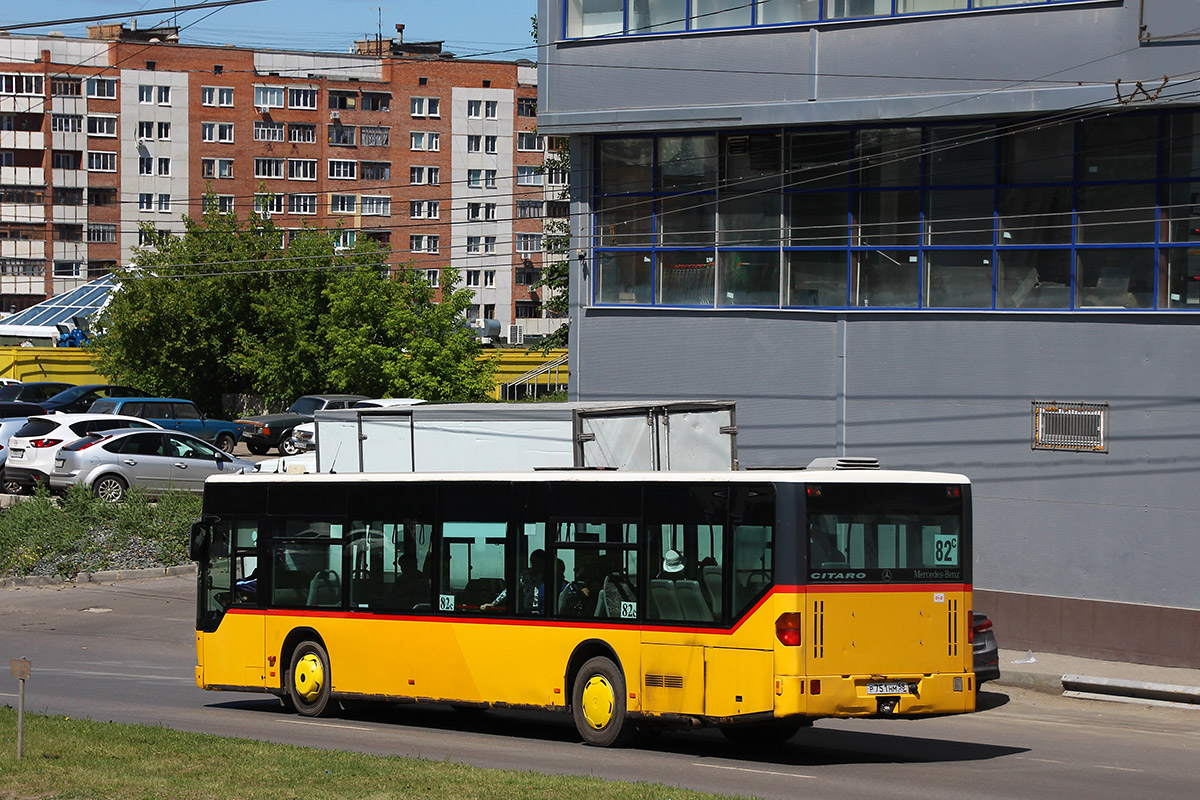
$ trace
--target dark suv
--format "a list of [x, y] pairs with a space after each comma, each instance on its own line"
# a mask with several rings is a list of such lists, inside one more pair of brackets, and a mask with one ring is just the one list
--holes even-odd
[[242, 439], [252, 454], [263, 455], [272, 447], [277, 447], [281, 455], [292, 456], [301, 452], [301, 448], [291, 441], [291, 431], [296, 425], [313, 420], [317, 411], [349, 408], [356, 402], [367, 398], [360, 395], [332, 394], [304, 395], [296, 400], [286, 412], [269, 414], [236, 420], [243, 428]]

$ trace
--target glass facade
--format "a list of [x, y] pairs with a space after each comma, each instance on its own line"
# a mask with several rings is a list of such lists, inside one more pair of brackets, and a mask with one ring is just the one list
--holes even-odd
[[1061, 5], [1080, 0], [565, 0], [565, 38], [575, 38], [635, 34], [650, 34], [822, 22], [1004, 8]]
[[1020, 119], [989, 123], [789, 129], [596, 138], [592, 229], [596, 263], [593, 304], [723, 307], [1021, 309], [1200, 309], [1200, 151], [1200, 113], [1129, 113], [1071, 121]]

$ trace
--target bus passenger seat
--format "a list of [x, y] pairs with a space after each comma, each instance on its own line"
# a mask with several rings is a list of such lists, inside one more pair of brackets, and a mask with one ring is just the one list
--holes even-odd
[[722, 572], [720, 566], [704, 566], [703, 571], [703, 588], [706, 592], [706, 596], [713, 610], [715, 618], [720, 618], [722, 609]]
[[676, 590], [675, 582], [667, 579], [652, 579], [650, 583], [650, 606], [651, 616], [658, 619], [682, 620], [684, 616]]
[[325, 606], [340, 605], [341, 595], [340, 577], [336, 571], [328, 569], [318, 571], [310, 582], [306, 606]]
[[693, 580], [677, 580], [674, 587], [678, 602], [682, 612], [682, 618], [689, 621], [711, 622], [715, 618], [703, 595], [699, 581]]

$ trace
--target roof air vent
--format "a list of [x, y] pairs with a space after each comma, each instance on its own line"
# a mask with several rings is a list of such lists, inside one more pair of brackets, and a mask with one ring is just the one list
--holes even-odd
[[880, 463], [877, 458], [863, 457], [824, 457], [815, 459], [808, 464], [807, 470], [831, 469], [836, 470], [880, 470]]

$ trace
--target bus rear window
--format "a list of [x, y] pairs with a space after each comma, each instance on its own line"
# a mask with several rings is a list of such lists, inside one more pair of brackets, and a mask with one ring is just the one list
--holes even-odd
[[961, 582], [967, 579], [969, 544], [963, 522], [962, 486], [841, 484], [809, 487], [807, 492], [808, 578], [811, 582]]

